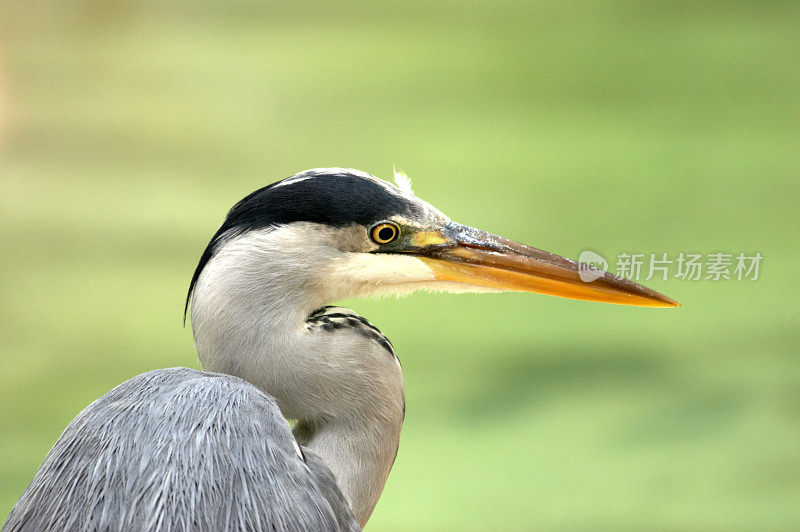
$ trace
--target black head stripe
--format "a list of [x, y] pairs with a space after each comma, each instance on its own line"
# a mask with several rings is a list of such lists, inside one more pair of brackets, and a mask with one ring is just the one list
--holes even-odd
[[255, 191], [237, 203], [229, 212], [224, 222], [211, 240], [202, 255], [191, 281], [185, 307], [184, 321], [192, 292], [202, 270], [218, 249], [223, 236], [239, 234], [252, 230], [300, 221], [313, 222], [339, 227], [355, 224], [367, 226], [396, 215], [412, 218], [423, 213], [421, 206], [392, 189], [390, 185], [344, 170], [330, 171], [322, 170], [301, 173]]
[[304, 179], [305, 173], [287, 179], [288, 183], [279, 182], [256, 191], [244, 198], [232, 208], [222, 228], [234, 227], [246, 230], [300, 221], [314, 222], [339, 227], [351, 224], [369, 225], [397, 214], [412, 217], [421, 213], [420, 205], [391, 190], [391, 185], [379, 183], [356, 174], [343, 172], [314, 174]]

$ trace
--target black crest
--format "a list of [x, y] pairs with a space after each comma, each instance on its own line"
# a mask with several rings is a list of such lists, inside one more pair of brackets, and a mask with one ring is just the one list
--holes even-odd
[[191, 280], [185, 307], [184, 321], [192, 292], [202, 270], [218, 249], [223, 236], [241, 234], [248, 231], [300, 221], [313, 222], [338, 227], [356, 224], [367, 226], [399, 214], [410, 218], [422, 213], [420, 205], [404, 197], [391, 185], [345, 170], [313, 170], [301, 173], [257, 190], [238, 202], [229, 212], [223, 224], [215, 234], [204, 251]]

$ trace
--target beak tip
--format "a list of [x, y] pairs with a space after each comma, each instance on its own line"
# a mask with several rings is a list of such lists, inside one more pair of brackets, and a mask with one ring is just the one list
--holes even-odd
[[655, 299], [660, 304], [656, 305], [659, 308], [676, 308], [682, 306], [679, 302], [661, 294], [657, 294]]

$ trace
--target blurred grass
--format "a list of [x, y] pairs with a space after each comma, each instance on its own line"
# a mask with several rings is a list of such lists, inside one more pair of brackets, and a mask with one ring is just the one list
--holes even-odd
[[179, 2], [147, 3], [4, 2], [0, 7], [0, 281], [4, 295], [0, 301], [0, 520], [4, 518], [61, 430], [82, 407], [124, 379], [156, 367], [199, 366], [181, 316], [188, 279], [205, 244], [232, 203], [262, 184], [317, 166], [350, 166], [388, 177], [393, 162], [415, 178], [415, 191], [455, 219], [571, 257], [590, 248], [611, 259], [621, 252], [761, 252], [765, 257], [758, 282], [653, 281], [648, 284], [684, 303], [677, 311], [648, 311], [519, 294], [444, 296], [415, 295], [403, 300], [347, 302], [387, 332], [404, 363], [408, 407], [400, 453], [369, 527], [378, 530], [580, 528], [795, 529], [800, 526], [800, 476], [798, 214], [800, 191], [800, 38], [800, 3], [608, 3], [448, 2], [344, 3]]

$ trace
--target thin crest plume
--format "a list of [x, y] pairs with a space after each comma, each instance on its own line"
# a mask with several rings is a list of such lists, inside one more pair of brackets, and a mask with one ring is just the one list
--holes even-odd
[[412, 189], [412, 184], [410, 179], [406, 173], [401, 170], [397, 170], [396, 168], [393, 168], [394, 174], [394, 179], [395, 183], [400, 190], [411, 195], [415, 195]]

